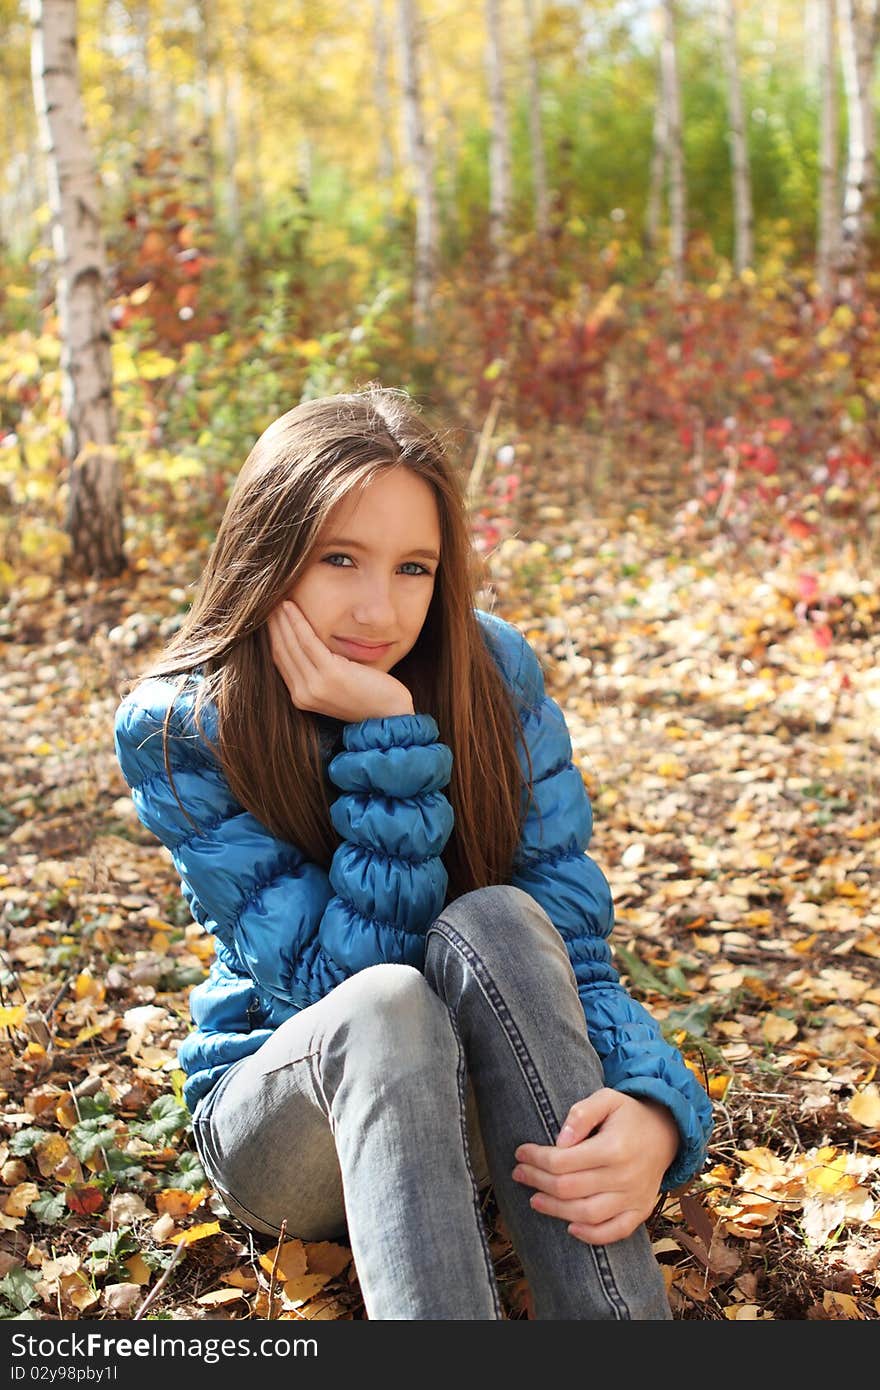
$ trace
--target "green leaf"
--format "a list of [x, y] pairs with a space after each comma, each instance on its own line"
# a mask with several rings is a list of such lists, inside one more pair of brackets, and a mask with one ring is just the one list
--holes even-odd
[[167, 1175], [167, 1186], [183, 1190], [195, 1191], [206, 1184], [207, 1177], [197, 1154], [190, 1152], [184, 1152], [175, 1167]]
[[666, 1028], [673, 1032], [683, 1030], [696, 1037], [703, 1037], [714, 1016], [714, 1006], [710, 1003], [695, 1003], [685, 1008], [671, 1010], [664, 1022]]
[[79, 1114], [83, 1120], [112, 1113], [112, 1100], [108, 1093], [100, 1091], [93, 1096], [84, 1097], [78, 1101]]
[[28, 1209], [28, 1213], [44, 1224], [56, 1224], [66, 1217], [67, 1211], [65, 1193], [62, 1191], [57, 1193], [46, 1192], [31, 1203]]
[[185, 1129], [189, 1122], [189, 1113], [186, 1107], [180, 1104], [175, 1096], [166, 1094], [158, 1098], [149, 1108], [150, 1121], [134, 1121], [129, 1124], [129, 1130], [151, 1144], [162, 1145], [175, 1134]]
[[20, 1131], [12, 1137], [9, 1143], [9, 1153], [18, 1157], [29, 1155], [37, 1145], [49, 1138], [49, 1131], [38, 1127], [29, 1127]]
[[35, 1272], [22, 1268], [18, 1268], [10, 1271], [0, 1282], [0, 1295], [19, 1312], [23, 1311], [39, 1298], [35, 1285], [40, 1276]]
[[77, 1124], [69, 1132], [70, 1148], [81, 1161], [87, 1161], [100, 1149], [106, 1151], [115, 1147], [116, 1129], [108, 1126], [105, 1115], [96, 1115]]
[[668, 996], [677, 995], [681, 991], [656, 974], [637, 957], [635, 953], [618, 945], [615, 949], [615, 955], [620, 958], [628, 975], [634, 986], [643, 991], [659, 993]]

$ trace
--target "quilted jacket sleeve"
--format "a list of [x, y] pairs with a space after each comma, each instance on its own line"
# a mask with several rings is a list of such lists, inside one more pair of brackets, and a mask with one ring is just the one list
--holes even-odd
[[520, 635], [521, 655], [513, 686], [522, 704], [521, 719], [532, 762], [535, 804], [530, 805], [515, 862], [512, 883], [530, 894], [544, 907], [566, 944], [577, 981], [590, 1038], [602, 1062], [607, 1086], [638, 1098], [659, 1101], [669, 1108], [682, 1136], [678, 1153], [663, 1178], [666, 1191], [685, 1183], [701, 1167], [712, 1125], [712, 1107], [708, 1096], [675, 1047], [666, 1042], [656, 1021], [624, 988], [613, 965], [608, 939], [614, 918], [610, 887], [596, 862], [585, 852], [592, 833], [592, 811], [579, 769], [573, 764], [571, 741], [561, 709], [545, 692], [542, 670], [528, 642]]
[[169, 733], [169, 758], [177, 793], [195, 824], [191, 824], [178, 805], [168, 779], [162, 749], [162, 723], [173, 688], [168, 681], [145, 681], [118, 708], [115, 721], [115, 750], [141, 822], [168, 848], [195, 916], [217, 937], [232, 964], [250, 975], [264, 994], [302, 1009], [361, 967], [386, 958], [421, 959], [424, 930], [443, 905], [447, 880], [440, 856], [453, 826], [452, 808], [440, 789], [448, 783], [453, 759], [430, 715], [401, 715], [344, 726], [344, 750], [330, 764], [327, 773], [342, 793], [331, 805], [332, 820], [342, 837], [328, 872], [308, 861], [296, 847], [274, 836], [235, 800], [219, 764], [194, 725], [192, 693], [178, 697]]

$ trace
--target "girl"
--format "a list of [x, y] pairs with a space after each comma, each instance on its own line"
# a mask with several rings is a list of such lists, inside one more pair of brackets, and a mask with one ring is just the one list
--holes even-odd
[[711, 1124], [708, 1096], [653, 1019], [620, 985], [606, 942], [614, 920], [607, 880], [587, 853], [592, 814], [562, 712], [545, 693], [538, 659], [515, 627], [473, 605], [478, 583], [462, 491], [440, 439], [405, 392], [370, 384], [360, 391], [302, 403], [272, 423], [254, 445], [234, 486], [191, 611], [162, 656], [116, 711], [116, 751], [141, 820], [170, 849], [192, 915], [216, 940], [212, 969], [190, 996], [194, 1027], [179, 1050], [199, 1157], [231, 1213], [260, 1233], [349, 1243], [369, 1319], [504, 1319], [479, 1198], [489, 1183], [526, 1273], [538, 1319], [669, 1319], [670, 1309], [644, 1224], [661, 1192], [684, 1184], [702, 1165]]

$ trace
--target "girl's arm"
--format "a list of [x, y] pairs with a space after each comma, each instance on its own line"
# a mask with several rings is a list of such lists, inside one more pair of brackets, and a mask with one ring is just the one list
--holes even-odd
[[389, 958], [417, 963], [424, 953], [424, 931], [443, 906], [448, 878], [440, 856], [453, 826], [453, 810], [440, 789], [448, 783], [453, 759], [430, 715], [399, 715], [346, 725], [343, 735], [345, 751], [332, 760], [327, 773], [342, 793], [332, 804], [331, 817], [343, 840], [335, 852], [328, 875], [292, 845], [276, 837], [237, 803], [214, 755], [194, 725], [192, 692], [177, 697], [169, 733], [169, 754], [176, 790], [193, 823], [183, 813], [170, 786], [162, 749], [162, 724], [173, 687], [168, 681], [147, 681], [121, 704], [115, 717], [115, 750], [141, 822], [169, 849], [188, 901], [198, 903], [197, 917], [266, 994], [302, 1009], [361, 967]]
[[[670, 1110], [680, 1133], [679, 1150], [664, 1176], [662, 1187], [667, 1190], [685, 1183], [702, 1166], [712, 1125], [712, 1105], [704, 1089], [685, 1063], [678, 1049], [666, 1042], [656, 1021], [621, 985], [608, 942], [614, 919], [610, 888], [601, 869], [586, 852], [592, 832], [592, 812], [581, 774], [572, 761], [571, 741], [561, 709], [546, 693], [540, 663], [526, 640], [519, 634], [520, 661], [513, 660], [513, 688], [522, 705], [521, 718], [532, 761], [536, 807], [530, 805], [514, 866], [513, 882], [542, 904], [565, 942], [578, 984], [590, 1039], [602, 1062], [607, 1086], [642, 1100], [659, 1102]], [[520, 749], [523, 771], [528, 768]]]

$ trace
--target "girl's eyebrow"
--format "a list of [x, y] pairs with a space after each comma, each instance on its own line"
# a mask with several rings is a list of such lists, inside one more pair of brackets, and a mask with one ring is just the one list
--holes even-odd
[[[328, 537], [322, 542], [322, 546], [333, 545], [338, 545], [363, 551], [370, 549], [362, 543], [355, 540], [338, 537]], [[405, 555], [417, 556], [430, 559], [439, 562], [439, 553], [432, 549], [416, 548], [404, 552]]]

